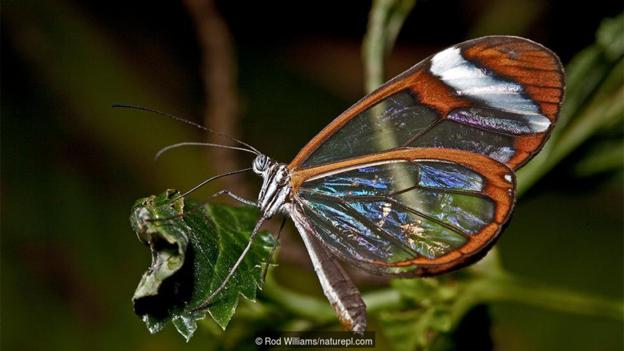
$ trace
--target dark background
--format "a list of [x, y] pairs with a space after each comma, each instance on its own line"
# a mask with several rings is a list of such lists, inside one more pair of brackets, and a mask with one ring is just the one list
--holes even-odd
[[[170, 328], [152, 337], [132, 311], [130, 297], [149, 261], [149, 253], [138, 243], [128, 224], [129, 209], [135, 199], [170, 188], [186, 189], [205, 178], [223, 170], [208, 150], [192, 148], [176, 151], [155, 163], [152, 154], [163, 146], [178, 141], [206, 139], [200, 131], [155, 115], [109, 108], [114, 103], [131, 101], [201, 122], [205, 102], [201, 69], [201, 52], [194, 25], [184, 4], [176, 2], [74, 1], [3, 1], [2, 22], [2, 167], [1, 347], [8, 350], [210, 349], [214, 336], [201, 328], [189, 345]], [[217, 6], [232, 35], [238, 102], [235, 134], [278, 160], [288, 162], [305, 143], [328, 122], [364, 94], [360, 44], [367, 27], [369, 1], [260, 2], [220, 1]], [[605, 138], [622, 139], [618, 130], [595, 135], [546, 175], [519, 202], [511, 223], [497, 246], [505, 267], [513, 273], [558, 286], [619, 301], [624, 297], [622, 169], [583, 176], [574, 168], [592, 146]], [[408, 18], [386, 67], [390, 78], [425, 57], [455, 43], [485, 34], [515, 34], [536, 40], [559, 54], [564, 64], [595, 40], [595, 33], [602, 20], [622, 12], [622, 1], [433, 1], [419, 1]], [[470, 335], [485, 335], [487, 347], [508, 350], [622, 350], [622, 320], [562, 313], [502, 302], [473, 312], [477, 327], [463, 324], [457, 338], [470, 341]], [[312, 272], [301, 266], [301, 243], [291, 228], [287, 231], [278, 273], [281, 281], [317, 296], [321, 294]], [[260, 180], [252, 176], [233, 179], [247, 192], [253, 194]], [[203, 200], [220, 186], [216, 183], [193, 195]], [[236, 154], [238, 164], [247, 165], [249, 157]], [[362, 278], [364, 290], [376, 287]]]

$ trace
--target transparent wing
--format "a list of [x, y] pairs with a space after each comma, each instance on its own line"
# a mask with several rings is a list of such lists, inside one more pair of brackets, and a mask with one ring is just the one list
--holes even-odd
[[507, 219], [513, 204], [513, 172], [505, 166], [488, 158], [461, 151], [441, 153], [426, 149], [399, 157], [392, 155], [385, 159], [343, 167], [311, 177], [296, 188], [294, 221], [305, 221], [309, 229], [337, 255], [370, 270], [394, 274], [435, 274], [467, 264], [471, 258], [488, 248], [496, 237], [501, 226]]
[[558, 58], [551, 51], [527, 39], [505, 36], [492, 36], [465, 42], [447, 49], [421, 62], [358, 102], [331, 123], [305, 146], [290, 165], [291, 169], [308, 168], [370, 154], [406, 147], [428, 147], [460, 149], [488, 156], [515, 169], [523, 164], [540, 149], [556, 119], [563, 96], [563, 70]]

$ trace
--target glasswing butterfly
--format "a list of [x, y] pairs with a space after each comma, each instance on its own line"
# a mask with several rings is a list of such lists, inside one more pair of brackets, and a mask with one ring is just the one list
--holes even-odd
[[463, 267], [483, 257], [494, 244], [513, 209], [515, 198], [515, 172], [541, 149], [556, 121], [564, 94], [564, 72], [558, 57], [548, 49], [528, 39], [509, 36], [488, 36], [460, 43], [431, 56], [389, 81], [342, 113], [309, 142], [288, 165], [269, 158], [248, 144], [231, 137], [245, 148], [223, 146], [257, 154], [250, 169], [264, 179], [257, 201], [246, 200], [226, 190], [220, 192], [246, 204], [259, 207], [262, 215], [252, 232], [249, 243], [222, 283], [198, 309], [204, 309], [224, 287], [242, 261], [263, 222], [277, 214], [290, 216], [305, 244], [326, 297], [333, 306], [343, 326], [359, 334], [366, 329], [366, 308], [357, 288], [339, 264], [337, 258], [374, 273], [400, 277], [436, 275]]

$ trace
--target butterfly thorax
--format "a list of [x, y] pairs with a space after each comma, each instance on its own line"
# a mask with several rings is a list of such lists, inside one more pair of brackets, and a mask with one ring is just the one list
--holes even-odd
[[254, 161], [253, 166], [253, 171], [263, 177], [263, 184], [258, 196], [258, 204], [262, 213], [264, 218], [270, 218], [276, 214], [285, 212], [285, 205], [290, 197], [291, 192], [290, 177], [290, 172], [286, 164], [276, 162], [263, 155], [258, 155]]

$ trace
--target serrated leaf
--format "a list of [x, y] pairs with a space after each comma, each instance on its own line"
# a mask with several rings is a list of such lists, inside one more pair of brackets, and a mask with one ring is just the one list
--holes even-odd
[[[196, 320], [204, 318], [206, 313], [194, 311], [221, 283], [243, 250], [259, 215], [256, 209], [247, 207], [239, 208], [221, 205], [202, 205], [179, 198], [179, 191], [168, 190], [162, 194], [138, 200], [132, 208], [130, 222], [140, 241], [149, 246], [152, 253], [152, 264], [142, 278], [132, 299], [136, 313], [142, 317], [151, 333], [159, 332], [169, 320], [188, 341], [197, 328]], [[216, 296], [206, 310], [221, 328], [225, 329], [235, 312], [240, 295], [255, 301], [257, 290], [262, 284], [262, 269], [275, 243], [270, 233], [261, 231], [255, 239], [251, 249], [222, 292]]]

